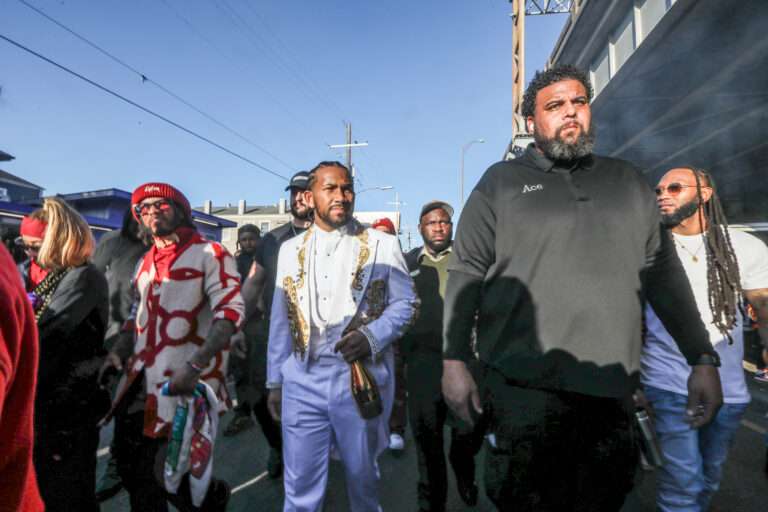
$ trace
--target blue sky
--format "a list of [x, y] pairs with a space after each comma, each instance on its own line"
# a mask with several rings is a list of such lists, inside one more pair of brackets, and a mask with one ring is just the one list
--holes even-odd
[[[394, 190], [365, 192], [358, 197], [357, 210], [392, 210], [396, 190], [402, 202], [403, 224], [417, 224], [420, 207], [430, 199], [444, 199], [459, 209], [461, 149], [470, 140], [484, 138], [465, 152], [465, 198], [487, 167], [501, 158], [511, 135], [512, 5], [503, 0], [427, 0], [394, 2], [281, 0], [67, 0], [52, 2], [24, 0], [151, 79], [149, 83], [16, 0], [0, 0], [0, 34], [203, 136], [286, 178], [323, 160], [347, 158], [326, 145], [346, 142], [345, 122], [351, 122], [353, 139], [371, 145], [352, 151], [360, 189], [392, 185]], [[218, 205], [245, 199], [250, 204], [276, 204], [287, 182], [181, 131], [0, 39], [0, 149], [17, 157], [1, 168], [44, 187], [47, 194], [112, 188], [129, 190], [146, 181], [166, 181], [180, 188], [195, 206], [207, 199]], [[526, 80], [545, 64], [566, 19], [564, 15], [527, 17]], [[160, 90], [154, 81], [225, 125], [229, 131]]]

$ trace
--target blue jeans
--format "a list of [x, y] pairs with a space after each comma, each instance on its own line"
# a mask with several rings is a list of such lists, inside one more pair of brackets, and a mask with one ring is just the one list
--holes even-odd
[[713, 495], [717, 491], [722, 474], [722, 465], [726, 459], [734, 438], [736, 430], [746, 410], [748, 404], [724, 404], [713, 423], [699, 430], [690, 430], [689, 425], [684, 422], [687, 396], [649, 386], [644, 386], [644, 392], [654, 409], [654, 422], [664, 458], [664, 466], [659, 469], [656, 502], [659, 509], [665, 512], [672, 511], [705, 511]]

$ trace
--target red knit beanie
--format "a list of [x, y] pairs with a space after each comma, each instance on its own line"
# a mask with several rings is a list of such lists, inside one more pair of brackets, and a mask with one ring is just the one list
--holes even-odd
[[375, 229], [379, 226], [385, 226], [390, 230], [392, 234], [396, 233], [395, 227], [392, 221], [389, 218], [386, 217], [375, 220], [371, 227]]
[[191, 208], [187, 199], [179, 190], [168, 184], [156, 182], [144, 184], [140, 186], [133, 192], [131, 200], [131, 206], [139, 203], [146, 198], [151, 197], [159, 197], [169, 199], [176, 203], [191, 217]]

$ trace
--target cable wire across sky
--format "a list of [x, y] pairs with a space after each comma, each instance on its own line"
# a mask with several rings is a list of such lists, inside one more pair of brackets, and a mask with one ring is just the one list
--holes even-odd
[[125, 62], [79, 34], [24, 0], [17, 0], [21, 3], [85, 43], [137, 75], [145, 82], [149, 83], [157, 87], [164, 92], [202, 115], [208, 119], [229, 132], [272, 158], [293, 171], [297, 169], [233, 129], [225, 125], [207, 113], [176, 94]]
[[68, 68], [1, 34], [0, 38], [17, 47], [62, 70], [96, 87], [109, 94], [114, 96], [143, 111], [179, 129], [224, 151], [270, 174], [288, 181], [288, 178], [223, 146], [179, 124], [125, 97]]

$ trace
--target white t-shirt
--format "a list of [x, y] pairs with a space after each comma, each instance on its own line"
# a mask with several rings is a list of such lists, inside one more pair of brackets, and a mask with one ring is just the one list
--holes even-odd
[[[745, 382], [742, 363], [744, 355], [743, 328], [742, 314], [737, 314], [737, 322], [730, 334], [734, 343], [729, 345], [726, 337], [722, 335], [713, 323], [713, 316], [708, 303], [707, 272], [706, 254], [703, 247], [696, 253], [702, 242], [702, 235], [684, 236], [675, 234], [676, 239], [697, 256], [698, 262], [693, 262], [691, 254], [676, 243], [677, 252], [691, 285], [702, 320], [707, 328], [712, 343], [720, 356], [722, 365], [719, 370], [725, 403], [746, 403], [750, 401], [750, 396]], [[676, 344], [650, 306], [646, 302], [645, 315], [647, 331], [642, 349], [641, 374], [643, 383], [687, 396], [687, 380], [690, 374], [690, 368]], [[743, 290], [768, 289], [768, 248], [761, 240], [745, 232], [727, 228], [738, 263]]]

